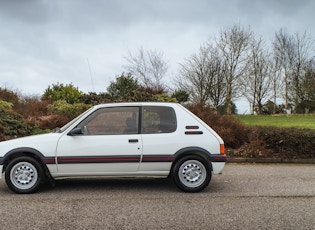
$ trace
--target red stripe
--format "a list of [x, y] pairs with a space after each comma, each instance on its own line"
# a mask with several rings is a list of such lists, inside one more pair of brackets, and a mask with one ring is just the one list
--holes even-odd
[[138, 157], [59, 157], [58, 159], [58, 163], [101, 163], [118, 162], [116, 163], [123, 162], [139, 162], [140, 160], [140, 156]]
[[227, 156], [225, 155], [220, 155], [222, 154], [218, 155], [212, 155], [212, 161], [215, 162], [226, 162], [227, 160]]
[[46, 164], [55, 164], [56, 162], [55, 163], [55, 158], [53, 157], [49, 157], [51, 158], [45, 158], [44, 161]]
[[[75, 156], [77, 157], [58, 157], [56, 161], [60, 164], [67, 163], [118, 163], [127, 162], [125, 163], [132, 162], [140, 162], [140, 156], [120, 156], [122, 157], [117, 156], [99, 157], [100, 156], [88, 157], [79, 157]], [[158, 155], [160, 156], [152, 155], [142, 156], [142, 162], [172, 162], [175, 156], [171, 155]], [[56, 162], [55, 157], [49, 157], [44, 160], [46, 164], [55, 164]]]
[[143, 156], [142, 161], [143, 162], [169, 162], [173, 161], [174, 157], [172, 156], [166, 155], [168, 156]]

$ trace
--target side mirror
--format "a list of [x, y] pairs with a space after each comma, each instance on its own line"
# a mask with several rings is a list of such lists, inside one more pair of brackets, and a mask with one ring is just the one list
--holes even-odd
[[67, 135], [69, 136], [73, 136], [82, 135], [83, 134], [82, 129], [83, 128], [75, 128], [71, 130]]

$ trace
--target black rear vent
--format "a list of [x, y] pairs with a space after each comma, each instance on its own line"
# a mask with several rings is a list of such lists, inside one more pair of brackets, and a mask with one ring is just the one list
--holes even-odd
[[187, 126], [184, 128], [189, 129], [199, 129], [199, 126]]
[[185, 127], [185, 128], [190, 131], [185, 131], [185, 135], [200, 135], [204, 133], [202, 131], [198, 131], [199, 127], [200, 126], [194, 125], [190, 125]]

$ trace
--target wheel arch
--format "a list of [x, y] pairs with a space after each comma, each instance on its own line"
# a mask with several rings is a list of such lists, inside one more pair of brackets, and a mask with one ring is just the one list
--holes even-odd
[[211, 153], [208, 151], [202, 148], [198, 147], [187, 147], [177, 151], [174, 155], [174, 158], [172, 162], [172, 166], [171, 167], [169, 176], [172, 174], [173, 168], [175, 164], [176, 164], [178, 160], [185, 156], [191, 155], [195, 155], [201, 157], [206, 161], [209, 162], [210, 168], [212, 172], [213, 170], [211, 159]]
[[6, 168], [10, 161], [14, 159], [19, 157], [24, 156], [30, 157], [38, 161], [38, 162], [42, 167], [46, 176], [51, 180], [52, 178], [44, 159], [45, 159], [44, 155], [36, 149], [27, 147], [20, 147], [22, 148], [18, 148], [10, 150], [8, 153], [6, 153], [2, 160], [3, 168], [3, 172], [5, 172]]

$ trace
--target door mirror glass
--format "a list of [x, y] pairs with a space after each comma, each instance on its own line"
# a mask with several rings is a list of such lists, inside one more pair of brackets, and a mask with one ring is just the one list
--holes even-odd
[[83, 134], [82, 129], [83, 128], [75, 128], [71, 130], [67, 135], [69, 136], [73, 136], [82, 135]]

